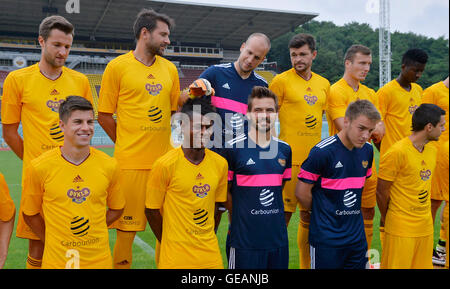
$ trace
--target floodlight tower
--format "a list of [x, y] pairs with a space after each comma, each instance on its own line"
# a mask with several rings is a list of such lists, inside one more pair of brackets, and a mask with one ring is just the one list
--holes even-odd
[[391, 52], [390, 29], [390, 9], [389, 0], [380, 0], [379, 7], [379, 44], [379, 86], [381, 87], [385, 84], [391, 80]]

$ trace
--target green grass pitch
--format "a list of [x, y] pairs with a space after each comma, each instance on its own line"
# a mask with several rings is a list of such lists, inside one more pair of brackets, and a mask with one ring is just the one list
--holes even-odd
[[[16, 206], [16, 224], [17, 224], [21, 190], [21, 178], [22, 162], [16, 157], [12, 151], [0, 151], [0, 170], [4, 175], [12, 197]], [[142, 244], [142, 242], [135, 242], [133, 246], [133, 259], [132, 268], [139, 269], [156, 268], [154, 259], [154, 255], [152, 251], [155, 246], [155, 237], [147, 224], [146, 230], [137, 234], [139, 238], [151, 247]], [[14, 230], [9, 249], [8, 257], [5, 265], [5, 269], [25, 269], [28, 247], [28, 240], [17, 238]], [[289, 268], [294, 269], [299, 267], [297, 241], [297, 230], [299, 219], [298, 211], [293, 215], [288, 228], [290, 260], [289, 261]], [[224, 214], [220, 225], [217, 234], [225, 268], [227, 268], [227, 263], [225, 251], [225, 244], [228, 222], [226, 214]], [[377, 249], [381, 254], [379, 235], [379, 213], [377, 209], [374, 221], [374, 235], [372, 243], [372, 249]], [[116, 238], [115, 230], [109, 230], [111, 251]], [[435, 244], [439, 237], [439, 226], [435, 224]], [[101, 149], [110, 155], [113, 155], [113, 148], [103, 148]], [[372, 262], [377, 262], [376, 257], [374, 257]], [[378, 164], [378, 154], [376, 154], [376, 161]]]

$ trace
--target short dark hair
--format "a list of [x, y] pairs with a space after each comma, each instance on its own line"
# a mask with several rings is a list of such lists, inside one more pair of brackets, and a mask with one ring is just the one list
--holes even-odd
[[66, 122], [72, 113], [72, 112], [76, 110], [87, 111], [94, 111], [93, 107], [90, 101], [80, 96], [69, 96], [60, 104], [59, 109], [59, 115], [60, 119], [64, 122]]
[[265, 87], [261, 86], [254, 86], [250, 95], [248, 98], [248, 106], [247, 110], [250, 112], [252, 108], [254, 98], [255, 99], [256, 98], [260, 99], [265, 98], [271, 98], [274, 100], [275, 104], [276, 111], [278, 111], [278, 99], [275, 93], [273, 92], [269, 89]]
[[423, 50], [422, 49], [414, 48], [415, 49], [410, 49], [403, 54], [402, 59], [402, 64], [407, 65], [411, 65], [416, 63], [425, 64], [427, 63], [428, 58], [428, 54]]
[[355, 101], [350, 103], [347, 108], [345, 113], [345, 117], [346, 117], [351, 121], [355, 120], [357, 118], [361, 115], [362, 115], [366, 116], [369, 120], [376, 121], [377, 121], [381, 120], [381, 116], [377, 109], [376, 108], [370, 101], [366, 100], [357, 100]]
[[412, 132], [418, 132], [423, 130], [427, 124], [431, 123], [435, 127], [440, 121], [442, 116], [446, 114], [445, 110], [442, 109], [438, 106], [434, 104], [424, 103], [417, 108], [413, 114], [412, 119]]
[[315, 51], [316, 49], [316, 43], [315, 39], [312, 35], [304, 33], [300, 33], [295, 35], [294, 35], [289, 42], [288, 47], [289, 48], [299, 48], [307, 44], [311, 51]]
[[56, 29], [60, 30], [67, 34], [72, 34], [73, 37], [74, 35], [74, 27], [68, 20], [61, 16], [57, 15], [52, 15], [43, 19], [39, 26], [39, 36], [40, 36], [45, 40], [47, 40], [51, 32], [51, 30]]
[[[212, 105], [209, 99], [202, 97], [200, 98], [192, 98], [194, 99], [189, 98], [183, 105], [180, 111], [182, 113], [188, 114], [191, 118], [193, 113], [193, 112], [200, 112], [201, 115], [205, 115], [209, 113], [213, 113], [217, 111], [215, 109]], [[200, 111], [194, 108], [197, 106], [198, 106], [200, 107]]]
[[348, 60], [351, 60], [349, 61], [353, 62], [354, 58], [357, 53], [360, 53], [364, 55], [371, 55], [371, 49], [363, 45], [357, 44], [354, 45], [350, 46], [347, 50], [344, 57], [344, 62]]
[[158, 13], [151, 9], [147, 9], [143, 8], [138, 14], [134, 23], [133, 28], [136, 40], [139, 39], [142, 28], [146, 28], [150, 33], [155, 29], [157, 25], [157, 21], [161, 21], [167, 24], [169, 28], [169, 31], [173, 29], [175, 25], [174, 20], [165, 14]]

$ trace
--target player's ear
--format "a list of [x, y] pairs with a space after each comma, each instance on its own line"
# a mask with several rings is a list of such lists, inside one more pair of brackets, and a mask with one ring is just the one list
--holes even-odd
[[59, 120], [59, 126], [62, 132], [64, 132], [65, 128], [65, 123], [61, 120]]
[[41, 36], [39, 36], [38, 39], [38, 41], [42, 49], [44, 47], [45, 41], [43, 37]]

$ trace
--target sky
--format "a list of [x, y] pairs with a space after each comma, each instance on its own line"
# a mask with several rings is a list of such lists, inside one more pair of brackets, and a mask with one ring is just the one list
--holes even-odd
[[[244, 0], [174, 0], [177, 2], [192, 2], [208, 4], [216, 4], [230, 6], [261, 8], [268, 9], [319, 13], [319, 17], [313, 18], [318, 21], [330, 21], [340, 26], [352, 22], [367, 23], [374, 29], [379, 26], [379, 15], [377, 11], [379, 0]], [[390, 32], [411, 32], [429, 37], [436, 38], [443, 36], [447, 39], [449, 38], [449, 0], [390, 0]]]

